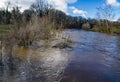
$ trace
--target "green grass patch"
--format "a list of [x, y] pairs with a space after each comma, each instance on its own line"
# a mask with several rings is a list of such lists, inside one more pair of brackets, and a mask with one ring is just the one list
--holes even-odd
[[120, 35], [120, 28], [118, 28], [112, 27], [108, 29], [104, 27], [97, 27], [90, 30], [92, 31], [99, 32], [108, 33], [106, 34], [111, 34]]
[[8, 33], [10, 29], [10, 26], [12, 25], [0, 25], [0, 34], [4, 33]]
[[120, 35], [120, 28], [111, 28], [112, 33], [115, 34]]

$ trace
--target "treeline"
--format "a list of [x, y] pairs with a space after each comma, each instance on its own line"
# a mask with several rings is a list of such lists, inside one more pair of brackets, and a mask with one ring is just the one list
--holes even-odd
[[[78, 17], [74, 17], [67, 15], [63, 12], [59, 10], [54, 9], [50, 9], [45, 12], [42, 12], [42, 11], [38, 13], [37, 13], [30, 9], [25, 10], [21, 13], [19, 9], [19, 7], [14, 7], [12, 11], [4, 10], [1, 9], [0, 12], [0, 24], [12, 24], [17, 21], [21, 21], [20, 22], [24, 20], [24, 22], [29, 22], [30, 18], [31, 20], [32, 15], [37, 15], [41, 17], [43, 17], [49, 14], [49, 19], [50, 17], [51, 21], [53, 21], [58, 24], [62, 24], [65, 28], [83, 28], [81, 27], [85, 25], [83, 24], [88, 24], [89, 22], [89, 24], [88, 28], [92, 28], [97, 27], [101, 25], [101, 27], [103, 27], [106, 25], [104, 24], [106, 20], [101, 20], [88, 18], [89, 19], [84, 18], [80, 16]], [[113, 22], [114, 21], [109, 21], [107, 20], [112, 26], [119, 28], [120, 25], [119, 21]]]
[[86, 23], [87, 21], [88, 20], [82, 17], [74, 17], [67, 15], [63, 12], [59, 10], [53, 9], [52, 8], [48, 10], [39, 12], [39, 14], [37, 11], [37, 13], [31, 9], [24, 10], [23, 12], [20, 12], [19, 7], [15, 7], [11, 10], [13, 11], [4, 10], [0, 10], [0, 17], [1, 21], [0, 19], [0, 24], [12, 24], [19, 21], [22, 22], [20, 21], [28, 22], [30, 21], [33, 15], [36, 15], [42, 18], [43, 17], [47, 16], [48, 18], [56, 24], [56, 29], [57, 27], [58, 29], [57, 24], [63, 26], [65, 28], [81, 28], [82, 24]]

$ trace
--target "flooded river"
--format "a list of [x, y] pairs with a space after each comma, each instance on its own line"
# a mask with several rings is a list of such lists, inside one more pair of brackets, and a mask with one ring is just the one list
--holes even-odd
[[[70, 35], [74, 43], [72, 49], [64, 49], [50, 48], [40, 49], [42, 48], [31, 49], [20, 47], [15, 46], [12, 50], [13, 50], [12, 54], [13, 60], [11, 61], [12, 65], [10, 65], [6, 62], [4, 67], [0, 67], [0, 82], [120, 82], [120, 37], [118, 36], [114, 36], [96, 32], [92, 32], [80, 30], [67, 30], [66, 33]], [[10, 54], [3, 50], [4, 54]], [[6, 61], [6, 59], [3, 60]]]

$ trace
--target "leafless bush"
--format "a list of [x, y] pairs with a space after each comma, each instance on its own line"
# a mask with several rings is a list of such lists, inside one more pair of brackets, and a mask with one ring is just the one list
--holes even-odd
[[34, 40], [35, 41], [41, 39], [49, 39], [51, 36], [51, 32], [52, 34], [51, 29], [52, 31], [52, 26], [48, 19], [45, 17], [43, 17], [41, 18], [35, 15], [33, 15], [31, 21], [29, 23], [25, 24], [24, 23], [19, 26], [18, 25], [14, 25], [14, 26], [11, 30], [12, 38], [14, 38], [14, 39], [17, 43], [18, 45], [27, 46], [32, 44]]

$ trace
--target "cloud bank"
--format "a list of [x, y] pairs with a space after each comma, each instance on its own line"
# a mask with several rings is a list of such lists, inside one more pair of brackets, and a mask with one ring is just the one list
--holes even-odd
[[[20, 6], [22, 11], [29, 8], [31, 4], [35, 2], [37, 0], [0, 0], [0, 8], [4, 8], [3, 7], [5, 8], [6, 4], [6, 2], [10, 1], [12, 5], [16, 5], [16, 3], [19, 7]], [[55, 8], [62, 11], [66, 13], [68, 13], [68, 4], [71, 4], [77, 2], [77, 0], [47, 0], [48, 2], [48, 3], [52, 4]]]
[[[64, 12], [67, 14], [70, 14], [68, 13], [71, 9], [73, 13], [73, 14], [78, 15], [84, 16], [85, 17], [87, 13], [86, 11], [78, 9], [79, 8], [73, 7], [69, 7], [68, 4], [72, 4], [77, 2], [79, 0], [47, 0], [49, 4], [50, 2], [54, 7], [55, 8]], [[29, 8], [31, 4], [35, 2], [37, 0], [0, 0], [0, 8], [5, 8], [6, 6], [6, 2], [10, 1], [12, 5], [14, 5], [15, 7], [16, 4], [21, 7], [21, 11], [22, 11]], [[116, 7], [120, 6], [120, 2], [117, 1], [119, 0], [106, 0], [106, 4], [113, 6], [117, 6]]]
[[87, 11], [77, 9], [77, 8], [73, 6], [68, 8], [72, 9], [73, 13], [74, 14], [79, 15], [85, 17], [86, 17]]
[[67, 14], [68, 14], [68, 4], [71, 4], [77, 2], [77, 0], [46, 0], [50, 3], [52, 3], [55, 8], [64, 12]]
[[18, 6], [20, 7], [21, 11], [22, 11], [29, 8], [32, 3], [34, 3], [35, 0], [0, 0], [0, 8], [5, 8], [8, 1], [9, 3], [10, 1], [11, 6], [9, 7], [13, 8], [12, 7], [17, 5]]
[[116, 7], [120, 6], [120, 2], [119, 2], [116, 0], [107, 0], [107, 4], [112, 6], [116, 6]]

